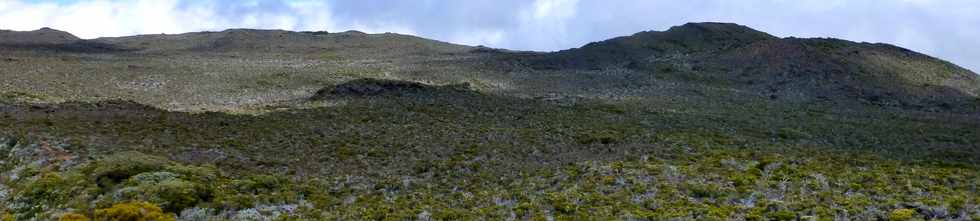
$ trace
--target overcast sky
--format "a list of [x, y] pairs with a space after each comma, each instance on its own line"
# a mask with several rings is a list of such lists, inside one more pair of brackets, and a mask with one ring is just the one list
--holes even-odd
[[456, 43], [522, 50], [551, 51], [581, 46], [586, 43], [647, 30], [661, 30], [688, 22], [712, 21], [735, 22], [782, 37], [833, 37], [859, 41], [891, 43], [945, 59], [974, 70], [980, 70], [980, 1], [974, 0], [133, 0], [129, 1], [103, 0], [0, 0], [0, 29], [29, 30], [47, 27], [68, 31], [83, 38], [140, 34], [176, 33], [233, 28], [248, 28], [341, 31], [355, 29], [371, 33], [390, 32], [409, 34]]

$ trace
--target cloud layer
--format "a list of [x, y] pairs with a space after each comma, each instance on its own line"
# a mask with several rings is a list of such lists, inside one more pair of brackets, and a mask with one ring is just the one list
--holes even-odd
[[369, 32], [394, 32], [417, 35], [456, 43], [524, 50], [549, 51], [577, 47], [586, 43], [647, 30], [661, 30], [687, 22], [720, 21], [739, 23], [783, 37], [834, 37], [857, 41], [891, 43], [939, 57], [975, 70], [980, 70], [980, 35], [980, 1], [966, 0], [748, 0], [744, 1], [710, 0], [673, 1], [669, 0], [622, 0], [616, 1], [582, 0], [321, 0], [99, 0], [90, 1], [69, 0], [0, 0], [0, 29], [27, 30], [49, 27], [65, 30], [84, 38], [160, 33], [175, 33], [232, 28], [250, 28], [341, 31], [353, 29]]

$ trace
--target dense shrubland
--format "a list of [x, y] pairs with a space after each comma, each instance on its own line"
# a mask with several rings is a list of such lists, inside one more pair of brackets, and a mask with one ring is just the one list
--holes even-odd
[[122, 152], [68, 168], [64, 171], [29, 166], [11, 175], [20, 178], [6, 182], [10, 191], [6, 212], [18, 220], [36, 218], [45, 219], [59, 217], [64, 220], [84, 216], [102, 219], [113, 217], [143, 217], [123, 220], [235, 220], [328, 219], [332, 220], [477, 219], [534, 219], [552, 217], [559, 220], [608, 219], [659, 220], [676, 218], [702, 220], [846, 220], [973, 219], [980, 218], [980, 198], [975, 194], [980, 175], [974, 166], [908, 162], [880, 157], [870, 152], [832, 150], [820, 151], [800, 146], [781, 146], [785, 152], [775, 153], [763, 150], [716, 146], [721, 141], [699, 135], [665, 136], [665, 146], [647, 154], [610, 161], [581, 161], [555, 167], [526, 170], [504, 178], [490, 175], [499, 171], [449, 159], [436, 162], [424, 171], [388, 176], [296, 177], [280, 174], [227, 176], [212, 166], [190, 166], [135, 152]]
[[959, 219], [978, 218], [976, 138], [977, 124], [965, 115], [937, 115], [906, 111], [853, 111], [811, 106], [769, 108], [764, 103], [726, 107], [721, 104], [706, 104], [697, 109], [650, 100], [614, 104], [582, 101], [569, 105], [472, 93], [444, 93], [434, 96], [419, 93], [412, 96], [335, 97], [337, 106], [272, 111], [259, 115], [167, 112], [128, 102], [72, 103], [43, 105], [13, 104], [2, 107], [4, 172], [4, 212], [16, 219], [105, 219], [111, 216], [145, 216], [147, 220], [378, 220], [556, 219], [561, 220], [602, 219], [782, 220]]

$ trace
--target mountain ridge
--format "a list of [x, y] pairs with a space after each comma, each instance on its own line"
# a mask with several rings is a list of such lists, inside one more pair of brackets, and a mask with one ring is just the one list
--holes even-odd
[[530, 54], [518, 59], [537, 69], [550, 70], [583, 69], [587, 70], [628, 69], [676, 78], [689, 78], [696, 75], [703, 84], [723, 84], [764, 95], [774, 99], [786, 99], [802, 101], [857, 101], [879, 105], [921, 109], [950, 108], [957, 106], [975, 109], [977, 96], [980, 92], [980, 78], [976, 73], [943, 60], [894, 45], [879, 43], [862, 43], [830, 38], [780, 38], [740, 25], [729, 23], [690, 23], [661, 31], [650, 31], [587, 44], [583, 47], [564, 50], [548, 54]]
[[[558, 53], [600, 47], [605, 43], [622, 44], [626, 42], [637, 44], [637, 40], [646, 47], [656, 50], [663, 50], [676, 45], [658, 45], [654, 43], [664, 43], [660, 40], [646, 41], [641, 40], [650, 36], [663, 35], [676, 35], [680, 32], [697, 32], [705, 34], [699, 36], [706, 38], [730, 36], [736, 36], [734, 43], [738, 44], [755, 40], [773, 40], [784, 39], [839, 40], [857, 43], [843, 39], [821, 37], [809, 38], [790, 37], [780, 38], [744, 25], [735, 23], [715, 22], [692, 22], [677, 26], [673, 26], [663, 31], [648, 30], [638, 32], [628, 36], [621, 36], [599, 41], [591, 42], [581, 46], [552, 52], [545, 52], [492, 48], [488, 48], [481, 45], [474, 46], [455, 44], [409, 35], [388, 32], [375, 34], [370, 34], [354, 30], [350, 30], [342, 32], [312, 31], [295, 31], [275, 29], [231, 28], [220, 31], [203, 31], [172, 34], [146, 34], [112, 37], [99, 37], [91, 39], [81, 39], [68, 32], [46, 27], [37, 30], [27, 31], [0, 30], [0, 44], [22, 44], [34, 41], [43, 42], [47, 44], [62, 44], [82, 40], [97, 42], [114, 43], [125, 42], [129, 40], [144, 38], [185, 38], [196, 35], [248, 33], [301, 34], [316, 36], [332, 35], [361, 36], [400, 36], [409, 37], [456, 45], [465, 46], [472, 49], [484, 48], [489, 51], [494, 50], [514, 52], [549, 53]], [[881, 45], [943, 61], [949, 62], [939, 58], [887, 43], [875, 43], [859, 42], [863, 44]], [[61, 40], [36, 39], [38, 36], [47, 36]], [[672, 43], [677, 43], [679, 39], [666, 39]], [[4, 36], [14, 36], [29, 39], [20, 39]], [[948, 62], [958, 67], [963, 68], [953, 63]]]
[[58, 30], [45, 27], [37, 30], [27, 31], [22, 31], [0, 30], [0, 44], [63, 44], [81, 40], [81, 39], [68, 32]]
[[141, 50], [181, 50], [204, 51], [281, 51], [307, 53], [313, 50], [329, 50], [335, 45], [365, 45], [369, 47], [383, 46], [386, 39], [400, 44], [398, 45], [386, 45], [393, 47], [419, 47], [414, 50], [460, 51], [467, 50], [468, 46], [458, 45], [414, 36], [391, 33], [369, 34], [357, 31], [348, 31], [335, 33], [323, 31], [301, 31], [303, 32], [269, 29], [246, 29], [236, 28], [219, 31], [207, 31], [176, 34], [140, 35], [132, 36], [95, 38], [93, 41], [120, 45]]
[[[65, 32], [49, 29], [27, 32], [4, 32], [8, 36], [60, 36], [66, 41], [50, 41], [42, 47], [25, 46], [21, 48], [44, 48], [69, 52], [157, 54], [221, 54], [238, 53], [299, 56], [324, 61], [362, 61], [396, 69], [408, 66], [438, 63], [459, 69], [475, 71], [476, 78], [498, 78], [483, 71], [504, 72], [528, 69], [532, 71], [571, 71], [602, 72], [606, 70], [625, 70], [639, 76], [646, 75], [658, 80], [632, 83], [643, 85], [672, 82], [732, 89], [771, 99], [795, 102], [823, 102], [863, 103], [891, 107], [934, 110], [975, 108], [980, 90], [980, 78], [976, 73], [937, 58], [893, 45], [878, 43], [862, 43], [830, 38], [780, 38], [746, 26], [732, 23], [703, 22], [678, 25], [663, 31], [647, 31], [586, 44], [580, 47], [553, 52], [514, 51], [453, 44], [414, 36], [389, 33], [373, 34], [351, 31], [337, 33], [250, 29], [231, 29], [215, 32], [208, 31], [177, 34], [143, 35], [80, 40]], [[457, 76], [426, 76], [443, 79], [442, 84], [462, 83]], [[613, 84], [623, 80], [591, 78], [592, 84], [606, 82]], [[500, 87], [467, 81], [491, 90], [504, 90]], [[590, 91], [608, 91], [616, 88], [595, 88]], [[404, 73], [418, 76], [418, 70]], [[572, 79], [584, 77], [563, 75]]]

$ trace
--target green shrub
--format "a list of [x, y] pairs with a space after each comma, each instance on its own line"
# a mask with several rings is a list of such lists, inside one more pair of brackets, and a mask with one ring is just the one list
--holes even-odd
[[38, 179], [24, 186], [23, 191], [20, 196], [31, 199], [36, 203], [52, 201], [57, 202], [65, 201], [70, 195], [66, 194], [65, 190], [70, 187], [67, 181], [61, 174], [52, 172], [40, 174]]
[[175, 220], [175, 215], [164, 213], [162, 209], [156, 205], [146, 202], [132, 202], [128, 203], [116, 204], [110, 208], [97, 210], [95, 214], [96, 220], [128, 221], [171, 221]]
[[559, 193], [551, 193], [548, 197], [548, 201], [554, 208], [557, 212], [564, 214], [570, 214], [575, 213], [579, 206], [575, 204], [565, 196]]
[[268, 175], [255, 175], [247, 178], [248, 179], [234, 181], [234, 185], [238, 191], [246, 193], [259, 193], [270, 192], [278, 189], [283, 182], [281, 179], [274, 176]]
[[90, 219], [86, 216], [81, 214], [75, 213], [66, 213], [68, 214], [64, 214], [57, 220], [62, 221], [89, 221]]
[[167, 211], [176, 212], [196, 205], [196, 204], [209, 198], [208, 193], [203, 190], [200, 185], [187, 181], [176, 179], [162, 182], [149, 189], [149, 193], [154, 195], [161, 200], [161, 203]]
[[185, 180], [207, 184], [211, 184], [217, 181], [217, 180], [221, 172], [215, 167], [210, 165], [204, 166], [194, 166], [182, 165], [178, 164], [176, 165], [172, 165], [165, 168], [166, 171], [170, 171], [179, 175], [180, 178]]
[[146, 173], [141, 173], [130, 177], [126, 182], [127, 185], [151, 185], [171, 180], [178, 179], [178, 175], [174, 173], [170, 172], [144, 172]]
[[711, 183], [707, 184], [696, 183], [692, 182], [685, 185], [685, 187], [689, 192], [690, 196], [697, 198], [716, 198], [724, 196], [726, 192], [720, 185]]
[[797, 218], [797, 214], [791, 211], [783, 210], [772, 213], [770, 217], [774, 220], [779, 221], [789, 221], [794, 220]]
[[172, 162], [164, 158], [149, 155], [134, 151], [125, 151], [108, 156], [98, 160], [89, 165], [87, 169], [89, 174], [102, 186], [110, 186], [125, 180], [134, 175], [146, 172], [157, 171], [161, 170]]
[[456, 208], [443, 208], [445, 209], [436, 210], [432, 215], [432, 220], [472, 220], [473, 218], [474, 211], [469, 211], [464, 209]]
[[896, 209], [892, 211], [889, 215], [889, 220], [894, 221], [905, 221], [912, 220], [912, 219], [915, 214], [915, 210], [911, 209], [904, 208], [902, 209]]
[[25, 218], [19, 215], [24, 214], [29, 215], [26, 218], [33, 217], [43, 212], [41, 209], [47, 207], [77, 205], [81, 201], [85, 201], [77, 195], [82, 192], [84, 187], [77, 182], [78, 177], [65, 176], [64, 174], [53, 172], [46, 172], [39, 175], [38, 179], [25, 183], [19, 187], [19, 191], [14, 192], [14, 201], [20, 203], [30, 205], [25, 207], [16, 207], [12, 208], [13, 212], [17, 215], [19, 219]]
[[149, 172], [135, 175], [126, 181], [126, 187], [119, 190], [121, 196], [128, 200], [136, 200], [152, 202], [161, 205], [167, 212], [178, 212], [186, 208], [193, 207], [198, 203], [209, 199], [211, 194], [204, 185], [177, 178], [178, 175], [170, 172]]

